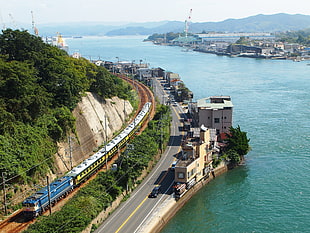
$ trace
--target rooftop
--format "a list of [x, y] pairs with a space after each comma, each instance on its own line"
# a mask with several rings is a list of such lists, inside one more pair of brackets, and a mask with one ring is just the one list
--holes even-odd
[[215, 109], [222, 109], [230, 107], [230, 108], [234, 106], [233, 105], [229, 96], [211, 96], [213, 97], [204, 98], [197, 101], [197, 106], [198, 108]]

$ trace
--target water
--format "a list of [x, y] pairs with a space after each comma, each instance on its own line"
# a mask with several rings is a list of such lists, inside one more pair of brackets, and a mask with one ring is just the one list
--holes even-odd
[[247, 156], [245, 165], [231, 171], [215, 179], [192, 198], [163, 229], [162, 233], [179, 232], [310, 232], [310, 148], [310, 66], [305, 62], [296, 62], [280, 60], [262, 60], [246, 58], [232, 58], [193, 52], [182, 52], [180, 47], [172, 47], [156, 46], [149, 42], [143, 42], [141, 37], [123, 38], [93, 37], [67, 40], [71, 52], [79, 51], [84, 57], [94, 59], [99, 58], [112, 61], [123, 60], [147, 63], [152, 67], [161, 67], [166, 70], [178, 73], [188, 88], [193, 91], [195, 100], [214, 95], [230, 95], [234, 105], [234, 126], [240, 125], [241, 129], [247, 132], [252, 149]]

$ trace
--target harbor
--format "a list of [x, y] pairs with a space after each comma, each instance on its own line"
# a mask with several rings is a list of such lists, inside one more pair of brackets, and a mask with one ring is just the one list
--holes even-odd
[[271, 33], [251, 32], [253, 33], [217, 33], [212, 32], [208, 33], [196, 33], [189, 35], [184, 35], [168, 41], [164, 39], [160, 38], [151, 41], [156, 45], [171, 46], [178, 46], [184, 48], [181, 50], [186, 52], [190, 51], [194, 51], [213, 54], [222, 56], [237, 57], [243, 57], [263, 59], [274, 59], [299, 61], [308, 60], [310, 59], [310, 48], [306, 46], [296, 43], [291, 43], [280, 41], [275, 36], [275, 34]]

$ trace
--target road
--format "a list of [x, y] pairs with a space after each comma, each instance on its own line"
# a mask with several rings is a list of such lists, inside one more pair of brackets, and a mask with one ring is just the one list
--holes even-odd
[[[174, 172], [169, 169], [172, 163], [180, 151], [180, 146], [182, 137], [182, 133], [180, 130], [180, 117], [183, 117], [182, 109], [177, 105], [175, 106], [171, 106], [172, 112], [171, 136], [167, 148], [154, 168], [139, 186], [133, 192], [128, 200], [120, 205], [103, 223], [95, 232], [98, 233], [120, 233], [137, 232], [158, 205], [167, 199], [172, 193], [172, 187], [174, 179]], [[166, 98], [167, 93], [163, 89], [160, 83], [160, 80], [155, 79], [153, 83], [153, 87], [155, 94], [158, 98], [166, 103], [167, 99]], [[148, 196], [157, 183], [161, 185], [161, 190], [157, 198], [149, 198]]]

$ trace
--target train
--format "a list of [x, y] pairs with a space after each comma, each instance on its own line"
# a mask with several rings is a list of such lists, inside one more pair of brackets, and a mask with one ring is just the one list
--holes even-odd
[[23, 209], [23, 213], [26, 218], [35, 218], [42, 214], [46, 210], [48, 209], [50, 204], [52, 205], [69, 194], [74, 189], [79, 186], [100, 169], [108, 161], [121, 149], [125, 146], [132, 137], [138, 131], [149, 115], [151, 108], [151, 102], [148, 102], [143, 105], [142, 109], [134, 119], [119, 135], [115, 137], [107, 144], [97, 152], [88, 158], [68, 172], [63, 177], [59, 178], [27, 198], [22, 203]]

